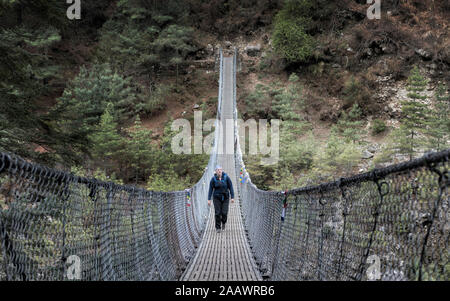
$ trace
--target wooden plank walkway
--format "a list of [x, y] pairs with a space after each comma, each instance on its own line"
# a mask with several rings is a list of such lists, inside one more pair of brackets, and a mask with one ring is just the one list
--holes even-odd
[[[204, 236], [195, 256], [180, 279], [184, 281], [258, 281], [263, 280], [256, 265], [245, 235], [241, 214], [237, 188], [235, 169], [234, 154], [225, 152], [218, 155], [218, 165], [219, 163], [232, 180], [235, 193], [235, 203], [230, 203], [228, 218], [225, 231], [220, 233], [216, 233], [214, 218], [214, 209], [212, 203], [210, 210], [209, 217]], [[233, 57], [224, 57], [224, 72], [223, 77], [224, 83], [224, 87], [221, 112], [221, 120], [224, 128], [227, 119], [233, 119], [233, 75]], [[218, 139], [222, 139], [224, 147], [226, 146], [226, 134]], [[229, 139], [232, 143], [234, 143], [234, 139]]]

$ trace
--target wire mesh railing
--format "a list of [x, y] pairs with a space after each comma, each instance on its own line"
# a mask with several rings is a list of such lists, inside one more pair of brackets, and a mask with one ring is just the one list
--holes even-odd
[[[238, 188], [240, 196], [244, 223], [253, 254], [263, 277], [272, 280], [450, 280], [449, 219], [449, 162], [450, 150], [429, 154], [417, 160], [392, 166], [317, 186], [306, 187], [284, 192], [262, 191], [253, 184], [243, 161], [238, 131], [235, 126], [236, 164], [236, 174], [240, 174]], [[236, 93], [234, 95], [235, 120], [237, 120]]]
[[72, 258], [78, 259], [72, 263], [79, 265], [79, 273], [73, 277], [82, 280], [177, 280], [194, 254], [199, 242], [206, 223], [205, 189], [203, 183], [199, 183], [190, 190], [173, 192], [156, 192], [83, 178], [30, 163], [12, 155], [1, 153], [0, 166], [0, 280], [67, 280], [69, 276]]

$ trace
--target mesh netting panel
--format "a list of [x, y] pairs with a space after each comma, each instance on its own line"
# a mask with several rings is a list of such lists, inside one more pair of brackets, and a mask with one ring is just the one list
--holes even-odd
[[[449, 162], [450, 150], [427, 155], [414, 161], [396, 165], [313, 187], [307, 187], [285, 192], [262, 191], [253, 184], [243, 162], [238, 130], [235, 126], [236, 164], [236, 174], [240, 175], [238, 190], [240, 194], [244, 223], [253, 254], [263, 276], [272, 280], [450, 280], [449, 247]], [[237, 120], [236, 91], [234, 95], [235, 120]], [[238, 54], [235, 50], [235, 79]]]

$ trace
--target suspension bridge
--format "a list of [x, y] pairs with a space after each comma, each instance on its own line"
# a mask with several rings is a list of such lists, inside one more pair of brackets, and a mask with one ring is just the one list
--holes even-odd
[[[237, 53], [226, 56], [220, 51], [218, 107], [215, 136], [209, 162], [202, 177], [196, 185], [183, 191], [159, 192], [81, 177], [29, 162], [12, 154], [0, 153], [0, 280], [110, 280], [182, 280], [186, 281], [213, 280], [450, 280], [449, 247], [449, 150], [429, 154], [419, 159], [315, 186], [304, 187], [285, 192], [260, 190], [252, 182], [243, 162], [237, 126], [236, 87]], [[215, 164], [221, 164], [232, 180], [236, 191], [235, 203], [231, 203], [227, 227], [223, 233], [215, 233], [213, 211], [207, 204], [207, 192]], [[231, 137], [218, 130], [227, 120], [235, 121]]]

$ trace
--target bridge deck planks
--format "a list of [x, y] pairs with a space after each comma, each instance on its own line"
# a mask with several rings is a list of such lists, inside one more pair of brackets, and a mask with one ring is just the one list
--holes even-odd
[[[225, 153], [226, 139], [226, 134], [222, 138], [224, 149], [223, 154], [218, 154], [218, 165], [219, 163], [232, 180], [235, 192], [235, 203], [230, 202], [228, 218], [225, 231], [217, 234], [215, 230], [214, 213], [213, 204], [210, 209], [209, 217], [203, 238], [195, 256], [182, 276], [180, 280], [189, 281], [204, 281], [217, 280], [222, 281], [226, 280], [239, 281], [256, 281], [262, 279], [250, 250], [243, 226], [237, 189], [237, 184], [235, 170], [234, 154]], [[223, 127], [227, 119], [233, 119], [233, 57], [224, 57], [224, 86], [221, 116]]]

